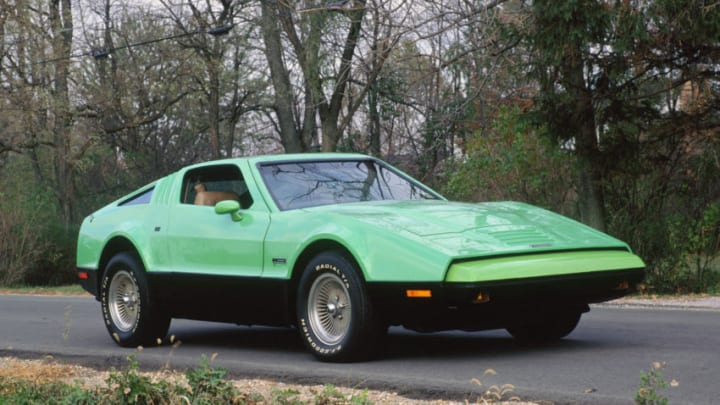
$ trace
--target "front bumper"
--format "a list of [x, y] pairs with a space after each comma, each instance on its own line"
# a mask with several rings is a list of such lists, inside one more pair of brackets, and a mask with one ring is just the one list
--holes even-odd
[[[429, 331], [458, 329], [465, 330], [478, 330], [504, 328], [535, 318], [566, 312], [588, 312], [588, 304], [606, 301], [624, 296], [632, 292], [644, 277], [644, 268], [557, 275], [519, 279], [497, 280], [473, 282], [415, 283], [369, 283], [368, 288], [377, 312], [389, 325], [401, 325], [414, 330]], [[431, 291], [422, 298], [409, 297], [407, 290]]]
[[98, 293], [98, 273], [96, 269], [82, 268], [77, 268], [79, 283], [81, 287], [97, 298], [99, 298]]

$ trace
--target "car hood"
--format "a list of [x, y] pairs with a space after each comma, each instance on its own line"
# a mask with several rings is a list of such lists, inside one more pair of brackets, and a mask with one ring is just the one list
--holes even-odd
[[514, 202], [498, 202], [473, 204], [444, 201], [379, 201], [375, 202], [316, 207], [326, 212], [341, 216], [347, 220], [361, 222], [381, 232], [390, 232], [418, 242], [456, 258], [464, 258], [532, 252], [605, 248], [630, 249], [625, 243], [568, 218], [531, 205]]

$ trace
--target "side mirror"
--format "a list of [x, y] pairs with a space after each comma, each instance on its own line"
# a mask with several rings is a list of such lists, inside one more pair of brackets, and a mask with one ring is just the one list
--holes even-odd
[[222, 215], [225, 214], [230, 214], [233, 221], [238, 222], [242, 220], [243, 218], [242, 214], [239, 212], [241, 207], [239, 202], [232, 200], [225, 200], [217, 203], [214, 208], [216, 214]]

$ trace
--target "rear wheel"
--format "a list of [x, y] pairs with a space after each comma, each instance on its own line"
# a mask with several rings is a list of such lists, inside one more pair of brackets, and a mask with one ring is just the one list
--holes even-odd
[[170, 323], [170, 317], [153, 302], [143, 266], [137, 255], [127, 252], [117, 254], [111, 259], [105, 269], [101, 282], [101, 299], [102, 311], [107, 330], [113, 339], [121, 346], [130, 347], [141, 345], [159, 344], [166, 337]]
[[522, 343], [543, 343], [558, 340], [568, 335], [576, 328], [581, 316], [581, 312], [571, 312], [567, 313], [557, 313], [545, 316], [523, 324], [510, 327], [506, 329], [516, 340]]
[[300, 280], [297, 300], [298, 324], [305, 344], [319, 360], [336, 362], [360, 360], [369, 356], [377, 344], [380, 332], [378, 320], [374, 318], [370, 301], [361, 275], [354, 262], [339, 252], [332, 251], [319, 254], [308, 263]]

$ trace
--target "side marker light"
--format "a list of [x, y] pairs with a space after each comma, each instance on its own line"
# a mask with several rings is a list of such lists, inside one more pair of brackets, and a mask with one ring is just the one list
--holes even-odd
[[490, 297], [489, 294], [486, 294], [482, 292], [478, 292], [477, 296], [476, 297], [473, 301], [473, 303], [483, 303], [488, 302], [490, 301]]
[[87, 272], [79, 272], [78, 274], [79, 278], [83, 280], [87, 280], [88, 278], [89, 277]]
[[627, 290], [630, 288], [629, 283], [627, 280], [624, 280], [616, 286], [616, 290]]
[[406, 290], [406, 296], [409, 298], [431, 298], [432, 296], [432, 291], [430, 290]]

